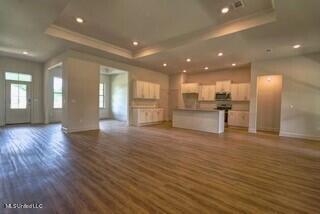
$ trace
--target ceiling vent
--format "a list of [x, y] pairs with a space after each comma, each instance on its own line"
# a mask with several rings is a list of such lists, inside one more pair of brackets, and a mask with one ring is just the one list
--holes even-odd
[[234, 2], [233, 5], [234, 9], [238, 9], [244, 7], [244, 1], [242, 0], [238, 0]]

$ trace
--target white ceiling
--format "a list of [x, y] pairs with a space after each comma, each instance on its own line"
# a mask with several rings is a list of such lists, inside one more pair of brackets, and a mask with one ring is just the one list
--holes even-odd
[[[168, 39], [216, 25], [226, 21], [272, 7], [271, 6], [270, 0], [246, 0], [247, 6], [240, 10], [236, 10], [231, 14], [227, 16], [222, 16], [220, 12], [221, 8], [233, 1], [229, 0], [142, 0], [96, 0], [88, 2], [87, 0], [71, 0], [71, 1], [55, 22], [56, 25], [114, 44], [127, 49], [133, 49], [132, 42], [134, 40], [141, 42], [139, 48], [160, 42]], [[80, 16], [87, 21], [84, 25], [75, 24], [74, 18]]]
[[[206, 65], [212, 70], [230, 67], [233, 62], [239, 65], [248, 64], [254, 60], [267, 59], [320, 51], [320, 15], [318, 11], [320, 0], [275, 0], [273, 5], [272, 0], [244, 0], [245, 4], [244, 8], [232, 10], [227, 14], [223, 15], [219, 12], [223, 6], [231, 4], [234, 0], [92, 0], [2, 0], [0, 11], [0, 54], [22, 57], [37, 61], [44, 61], [68, 48], [74, 49], [107, 57], [116, 60], [168, 73], [181, 72], [184, 68], [189, 72], [201, 72]], [[71, 32], [75, 39], [71, 40], [58, 34], [51, 36], [44, 33], [53, 25]], [[106, 48], [101, 48], [82, 41], [76, 36], [84, 36], [88, 39], [93, 39]], [[261, 17], [266, 11], [270, 14], [275, 13], [276, 20]], [[109, 51], [109, 47], [125, 51], [124, 55]], [[83, 17], [86, 23], [78, 24], [74, 19], [78, 16]], [[138, 47], [133, 47], [131, 43], [134, 39], [140, 43]], [[303, 46], [299, 49], [293, 49], [291, 46], [298, 43]], [[30, 52], [30, 56], [20, 55], [23, 50]], [[225, 53], [221, 58], [216, 55], [220, 52]], [[192, 58], [191, 62], [187, 63], [185, 58]], [[169, 65], [165, 68], [161, 65], [165, 62]], [[272, 52], [267, 54], [266, 50], [271, 48]], [[223, 31], [228, 32], [224, 34], [218, 33]], [[230, 23], [236, 24], [228, 27]]]

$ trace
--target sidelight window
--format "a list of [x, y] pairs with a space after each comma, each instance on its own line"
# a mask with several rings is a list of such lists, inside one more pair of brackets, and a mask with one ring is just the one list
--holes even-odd
[[105, 85], [104, 83], [100, 83], [99, 86], [99, 108], [105, 108]]
[[61, 109], [63, 105], [63, 100], [62, 83], [62, 78], [56, 77], [54, 77], [53, 80], [53, 108], [56, 109]]

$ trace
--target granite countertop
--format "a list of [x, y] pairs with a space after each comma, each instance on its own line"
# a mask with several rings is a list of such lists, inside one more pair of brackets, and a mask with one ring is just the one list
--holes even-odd
[[210, 109], [203, 109], [189, 108], [177, 108], [173, 110], [182, 111], [195, 111], [210, 112], [218, 112], [223, 111], [225, 110]]
[[161, 107], [151, 106], [131, 106], [132, 109], [158, 109]]

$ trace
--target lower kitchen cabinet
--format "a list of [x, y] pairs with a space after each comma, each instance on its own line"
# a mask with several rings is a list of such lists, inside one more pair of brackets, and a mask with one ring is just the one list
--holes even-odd
[[132, 114], [132, 125], [139, 126], [148, 125], [162, 122], [164, 119], [164, 112], [162, 108], [149, 109], [147, 108], [134, 108]]
[[230, 126], [247, 127], [249, 126], [249, 112], [247, 111], [228, 111], [228, 125]]

